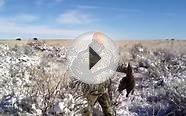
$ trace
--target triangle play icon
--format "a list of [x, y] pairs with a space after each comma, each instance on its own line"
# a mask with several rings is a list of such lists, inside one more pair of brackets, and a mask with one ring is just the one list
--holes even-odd
[[101, 58], [90, 46], [89, 48], [89, 70], [91, 70], [91, 69]]

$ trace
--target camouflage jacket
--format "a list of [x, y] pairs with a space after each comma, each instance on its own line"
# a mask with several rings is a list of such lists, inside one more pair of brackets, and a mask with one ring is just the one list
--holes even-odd
[[[71, 84], [71, 88], [79, 89], [79, 87], [85, 96], [88, 95], [93, 95], [97, 96], [101, 95], [106, 92], [109, 92], [111, 89], [111, 79], [108, 80], [103, 83], [99, 84], [87, 84], [82, 82], [78, 80], [73, 80]], [[110, 93], [109, 94], [110, 96]]]

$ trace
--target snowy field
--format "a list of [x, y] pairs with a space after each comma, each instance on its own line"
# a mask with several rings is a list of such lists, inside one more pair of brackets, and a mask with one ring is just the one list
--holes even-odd
[[[68, 40], [60, 42], [56, 40], [57, 41], [1, 41], [0, 44], [0, 115], [51, 115], [74, 116], [81, 116], [83, 108], [87, 106], [87, 102], [85, 98], [83, 98], [80, 85], [73, 86], [71, 74], [67, 73], [67, 56], [66, 52], [70, 44]], [[133, 95], [129, 95], [129, 99], [125, 97], [126, 92], [123, 90], [123, 95], [117, 96], [117, 88], [119, 84], [119, 80], [126, 74], [122, 73], [115, 73], [112, 79], [112, 106], [117, 116], [186, 116], [186, 41], [176, 40], [158, 40], [156, 41], [124, 41], [116, 42], [119, 48], [121, 59], [120, 63], [126, 64], [131, 61], [136, 82], [135, 90]], [[95, 116], [102, 116], [100, 105], [96, 104], [95, 107], [96, 112]]]

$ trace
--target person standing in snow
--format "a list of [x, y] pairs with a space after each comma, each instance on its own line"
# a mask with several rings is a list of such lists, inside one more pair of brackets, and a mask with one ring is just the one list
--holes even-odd
[[[88, 107], [86, 108], [84, 108], [83, 114], [87, 116], [93, 116], [93, 108], [96, 102], [97, 102], [101, 105], [102, 109], [103, 112], [105, 116], [113, 116], [114, 114], [113, 110], [111, 106], [111, 94], [108, 92], [111, 92], [111, 80], [107, 80], [106, 82], [99, 84], [89, 84], [81, 82], [80, 81], [83, 93], [83, 96], [87, 99], [88, 105]], [[101, 53], [104, 49], [103, 43], [104, 41], [104, 35], [102, 33], [98, 32], [97, 32], [95, 33], [94, 33], [92, 41], [89, 46], [94, 45], [94, 50], [95, 48], [97, 52]], [[78, 58], [76, 59], [81, 59], [82, 56], [86, 53], [88, 53], [88, 49], [86, 49], [78, 54]], [[73, 68], [78, 70], [78, 66], [80, 66], [77, 64], [81, 62], [76, 60], [74, 61], [75, 65], [73, 65], [77, 67], [77, 68]], [[95, 63], [93, 59], [91, 62], [90, 60], [90, 67], [92, 67]], [[91, 58], [91, 53], [90, 56]], [[85, 63], [84, 61], [83, 63]], [[74, 71], [76, 71], [75, 69]]]

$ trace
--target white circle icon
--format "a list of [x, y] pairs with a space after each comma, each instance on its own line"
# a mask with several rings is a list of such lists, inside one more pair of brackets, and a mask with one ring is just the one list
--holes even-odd
[[85, 83], [90, 84], [99, 84], [104, 82], [113, 76], [114, 73], [118, 65], [119, 58], [118, 51], [114, 43], [107, 36], [100, 32], [94, 32], [90, 33], [86, 33], [81, 35], [74, 40], [71, 48], [69, 49], [68, 53], [68, 57], [70, 68], [70, 70], [73, 74], [75, 78]]

